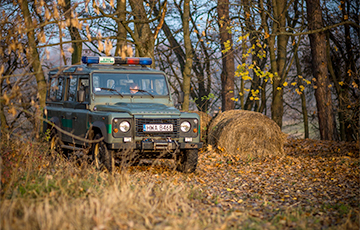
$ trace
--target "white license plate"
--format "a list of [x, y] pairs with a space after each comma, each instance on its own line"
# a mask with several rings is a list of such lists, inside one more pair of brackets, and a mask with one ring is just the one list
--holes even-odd
[[146, 132], [172, 132], [173, 130], [173, 125], [171, 124], [144, 124], [143, 127], [143, 131]]

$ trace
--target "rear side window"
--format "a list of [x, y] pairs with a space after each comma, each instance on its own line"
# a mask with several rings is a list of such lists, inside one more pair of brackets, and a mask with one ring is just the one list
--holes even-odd
[[77, 85], [77, 77], [71, 76], [69, 80], [68, 78], [69, 81], [67, 95], [67, 101], [74, 101], [74, 102], [76, 101]]
[[89, 78], [80, 78], [79, 81], [79, 88], [80, 90], [84, 90], [85, 92], [85, 101], [89, 102], [90, 89], [89, 86]]
[[64, 81], [63, 77], [53, 77], [55, 78], [51, 78], [50, 83], [50, 88], [48, 92], [48, 101], [61, 101], [63, 98], [63, 91]]

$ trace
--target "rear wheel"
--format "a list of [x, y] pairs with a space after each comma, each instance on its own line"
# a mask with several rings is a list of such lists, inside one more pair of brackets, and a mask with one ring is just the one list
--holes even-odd
[[[114, 161], [113, 152], [108, 150], [105, 142], [103, 141], [101, 141], [94, 144], [93, 145], [92, 150], [92, 154], [94, 162], [95, 165], [97, 169], [104, 169], [104, 166], [110, 173], [113, 171], [114, 165]], [[97, 140], [101, 138], [102, 137], [101, 134], [97, 134], [94, 139], [95, 140]]]
[[196, 149], [192, 149], [190, 150], [182, 150], [179, 155], [177, 161], [177, 170], [181, 172], [187, 173], [191, 173], [195, 171], [197, 166], [198, 158], [198, 150]]

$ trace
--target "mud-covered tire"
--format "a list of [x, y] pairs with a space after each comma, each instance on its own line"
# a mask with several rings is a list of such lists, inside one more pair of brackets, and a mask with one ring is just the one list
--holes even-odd
[[[114, 160], [113, 151], [108, 150], [105, 142], [103, 141], [99, 141], [101, 142], [94, 143], [92, 146], [92, 155], [94, 163], [96, 168], [101, 170], [105, 169], [109, 172], [112, 173], [114, 168]], [[101, 134], [97, 134], [94, 139], [95, 140], [102, 138]]]
[[177, 170], [184, 173], [191, 173], [195, 171], [197, 166], [198, 160], [198, 150], [196, 149], [193, 149], [189, 150], [182, 150], [179, 155], [177, 161]]

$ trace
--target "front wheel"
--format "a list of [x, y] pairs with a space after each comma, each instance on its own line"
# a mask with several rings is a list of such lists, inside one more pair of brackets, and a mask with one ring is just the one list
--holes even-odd
[[187, 173], [191, 173], [195, 171], [197, 166], [198, 158], [198, 150], [196, 149], [192, 149], [190, 150], [182, 150], [179, 155], [177, 161], [177, 170], [181, 172]]
[[[101, 141], [94, 144], [93, 145], [92, 150], [92, 154], [95, 165], [97, 169], [103, 169], [104, 167], [111, 173], [112, 173], [114, 166], [114, 161], [113, 152], [108, 150], [105, 142], [103, 141]], [[95, 140], [100, 139], [102, 136], [99, 134], [97, 134], [94, 139]]]

